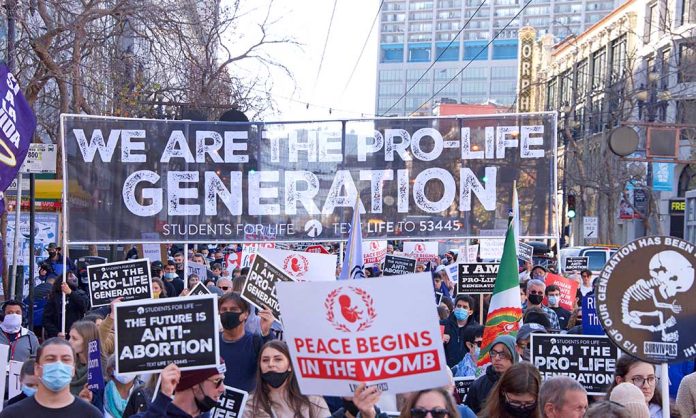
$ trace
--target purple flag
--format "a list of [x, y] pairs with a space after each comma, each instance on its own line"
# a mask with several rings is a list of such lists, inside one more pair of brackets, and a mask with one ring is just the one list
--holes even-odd
[[18, 82], [9, 70], [5, 63], [1, 63], [0, 69], [0, 191], [5, 191], [16, 176], [27, 154], [36, 126], [36, 119], [32, 109], [21, 92]]
[[94, 392], [101, 390], [105, 387], [101, 363], [101, 356], [99, 340], [91, 340], [88, 344], [88, 389]]

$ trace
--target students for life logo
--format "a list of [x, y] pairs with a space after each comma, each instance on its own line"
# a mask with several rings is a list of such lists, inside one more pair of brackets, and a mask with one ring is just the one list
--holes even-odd
[[308, 272], [309, 268], [309, 262], [307, 258], [301, 255], [290, 255], [284, 259], [283, 268], [287, 273], [296, 278], [302, 278], [304, 274]]
[[373, 300], [369, 293], [361, 288], [352, 286], [340, 287], [328, 293], [324, 303], [326, 311], [326, 319], [334, 328], [340, 331], [349, 333], [363, 331], [371, 327], [377, 316]]

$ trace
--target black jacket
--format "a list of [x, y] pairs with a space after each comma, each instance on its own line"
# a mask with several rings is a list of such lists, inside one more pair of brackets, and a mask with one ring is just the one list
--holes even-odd
[[[62, 310], [62, 295], [60, 293], [49, 296], [43, 313], [43, 324], [45, 332], [45, 338], [56, 337], [61, 330]], [[71, 325], [75, 322], [83, 318], [89, 306], [89, 301], [87, 295], [80, 290], [73, 290], [70, 294], [66, 296], [66, 334], [70, 329]]]
[[471, 315], [468, 319], [465, 326], [460, 328], [457, 323], [456, 318], [452, 312], [447, 319], [441, 321], [439, 325], [444, 325], [444, 331], [450, 338], [448, 343], [444, 344], [446, 359], [448, 367], [453, 367], [459, 363], [468, 351], [468, 349], [464, 341], [464, 336], [470, 326], [479, 324]]
[[473, 382], [470, 388], [465, 401], [465, 405], [469, 406], [477, 415], [482, 410], [489, 395], [493, 387], [500, 377], [500, 374], [494, 370], [491, 364], [486, 370], [485, 374], [481, 376]]
[[127, 403], [122, 416], [124, 418], [128, 418], [136, 414], [144, 412], [148, 409], [151, 402], [150, 401], [152, 398], [152, 394], [142, 386], [141, 386], [132, 391]]

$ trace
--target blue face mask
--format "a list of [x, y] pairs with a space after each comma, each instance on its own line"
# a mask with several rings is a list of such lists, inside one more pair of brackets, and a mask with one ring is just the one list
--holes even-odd
[[469, 314], [468, 310], [461, 308], [455, 308], [454, 311], [454, 315], [456, 319], [460, 321], [464, 321], [468, 319], [469, 315]]
[[558, 302], [558, 296], [552, 295], [547, 297], [549, 298], [548, 299], [549, 305], [555, 306]]
[[29, 397], [33, 396], [36, 392], [37, 390], [36, 388], [28, 387], [28, 386], [23, 384], [21, 388], [22, 393], [26, 396]]
[[73, 367], [58, 361], [57, 362], [49, 363], [42, 365], [43, 373], [41, 380], [48, 389], [54, 392], [58, 392], [71, 383], [73, 371]]
[[165, 279], [170, 281], [177, 277], [177, 274], [175, 273], [165, 273], [164, 276]]

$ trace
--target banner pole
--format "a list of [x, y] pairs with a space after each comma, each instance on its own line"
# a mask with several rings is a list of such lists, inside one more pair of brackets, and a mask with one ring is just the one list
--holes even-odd
[[[185, 243], [184, 254], [184, 267], [183, 265], [184, 273], [184, 289], [188, 289], [188, 267], [189, 255], [188, 257], [189, 251], [189, 243], [187, 242]], [[198, 278], [202, 281], [206, 278]]]
[[479, 318], [480, 316], [479, 324], [483, 325], [484, 320], [483, 317], [483, 304], [484, 306], [483, 300], [484, 296], [483, 294], [479, 294]]
[[342, 240], [339, 244], [339, 248], [338, 261], [342, 268], [343, 262], [344, 247], [344, 243]]
[[[14, 231], [13, 244], [12, 273], [10, 279], [10, 299], [14, 299], [16, 294], [16, 285], [18, 265], [19, 251], [20, 221], [22, 189], [22, 172], [20, 171], [17, 176], [16, 205], [16, 209]], [[29, 233], [33, 234], [33, 230]]]
[[668, 363], [661, 363], [661, 381], [662, 411], [662, 418], [670, 418], [670, 413], [669, 382], [668, 367]]

